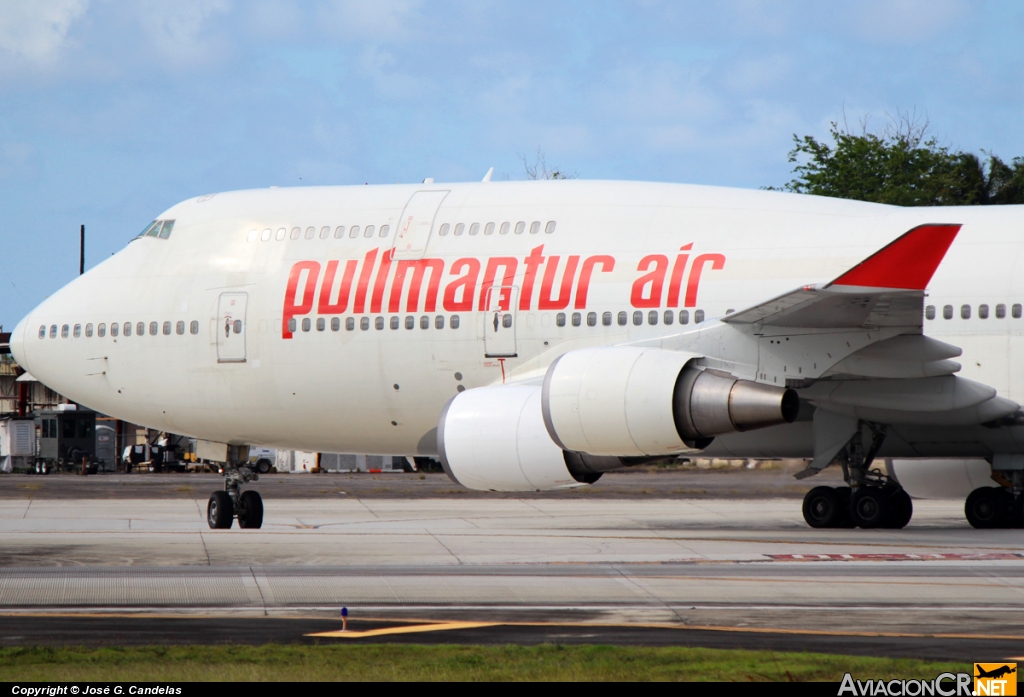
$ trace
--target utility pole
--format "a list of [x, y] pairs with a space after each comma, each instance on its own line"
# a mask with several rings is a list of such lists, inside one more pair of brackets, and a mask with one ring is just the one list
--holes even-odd
[[84, 274], [85, 262], [85, 226], [83, 223], [80, 227], [80, 275]]

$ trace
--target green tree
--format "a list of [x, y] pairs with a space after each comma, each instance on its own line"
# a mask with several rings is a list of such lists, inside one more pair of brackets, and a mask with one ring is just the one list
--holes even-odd
[[781, 188], [788, 191], [905, 206], [934, 206], [1024, 203], [1024, 158], [1016, 157], [1008, 164], [992, 153], [983, 151], [985, 160], [973, 154], [947, 148], [929, 135], [927, 122], [921, 124], [908, 115], [899, 115], [879, 135], [868, 131], [866, 122], [861, 124], [861, 133], [855, 133], [833, 121], [830, 129], [831, 143], [820, 142], [812, 136], [794, 136], [794, 147], [789, 154], [789, 161], [793, 163], [795, 178]]

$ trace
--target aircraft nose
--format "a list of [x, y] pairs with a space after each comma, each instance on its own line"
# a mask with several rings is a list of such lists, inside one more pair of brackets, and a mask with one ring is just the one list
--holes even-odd
[[17, 324], [12, 333], [10, 339], [10, 349], [12, 354], [19, 365], [26, 370], [30, 372], [26, 352], [26, 344], [25, 335], [29, 317], [26, 317]]

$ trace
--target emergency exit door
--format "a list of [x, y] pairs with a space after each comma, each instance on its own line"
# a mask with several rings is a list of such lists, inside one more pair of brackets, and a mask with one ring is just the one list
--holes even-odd
[[218, 305], [218, 318], [215, 324], [215, 328], [217, 332], [217, 347], [218, 363], [246, 362], [246, 315], [247, 293], [230, 292], [220, 294]]
[[403, 259], [414, 260], [423, 258], [431, 233], [435, 217], [442, 202], [449, 192], [445, 191], [416, 191], [407, 203], [399, 223], [393, 249], [393, 259], [399, 260]]
[[484, 331], [485, 357], [513, 357], [517, 355], [516, 331], [516, 309], [518, 302], [518, 288], [514, 286], [493, 286], [488, 289], [486, 299], [486, 309], [484, 319]]

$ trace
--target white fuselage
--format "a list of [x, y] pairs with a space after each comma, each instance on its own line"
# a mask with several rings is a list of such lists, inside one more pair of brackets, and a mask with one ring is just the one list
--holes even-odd
[[[158, 217], [176, 222], [168, 238], [141, 237], [49, 298], [21, 322], [11, 343], [17, 360], [40, 381], [92, 409], [165, 431], [234, 444], [259, 443], [306, 450], [395, 454], [436, 454], [435, 429], [443, 405], [461, 389], [539, 378], [554, 359], [571, 349], [651, 340], [700, 330], [699, 315], [709, 320], [805, 284], [827, 282], [914, 226], [926, 223], [957, 223], [963, 227], [931, 282], [925, 304], [936, 306], [936, 319], [924, 321], [925, 333], [963, 348], [961, 376], [993, 386], [1005, 398], [1024, 400], [1024, 318], [1014, 316], [1013, 305], [1024, 302], [1024, 264], [1020, 207], [926, 208], [911, 209], [773, 192], [630, 182], [553, 181], [432, 185], [321, 187], [230, 192], [184, 201]], [[799, 455], [802, 445], [743, 447], [757, 437], [748, 434], [717, 452], [738, 455]], [[953, 319], [942, 319], [945, 305], [953, 306]]]

